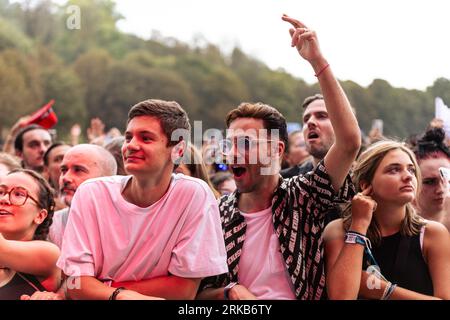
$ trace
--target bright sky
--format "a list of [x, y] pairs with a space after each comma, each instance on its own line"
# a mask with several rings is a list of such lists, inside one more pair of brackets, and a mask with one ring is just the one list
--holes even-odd
[[392, 86], [423, 90], [439, 77], [450, 78], [450, 21], [449, 17], [450, 1], [444, 0], [257, 0], [117, 0], [117, 9], [126, 18], [118, 24], [121, 30], [149, 38], [152, 30], [159, 30], [164, 37], [174, 37], [185, 42], [191, 42], [195, 36], [201, 34], [210, 42], [218, 45], [228, 53], [236, 44], [245, 52], [261, 60], [274, 69], [281, 67], [290, 73], [310, 83], [316, 81], [311, 67], [299, 57], [295, 49], [290, 47], [289, 26], [280, 19], [283, 12], [302, 21], [311, 29], [316, 30], [322, 50], [338, 78], [342, 80], [352, 80], [363, 86], [367, 86], [376, 78], [386, 79]]

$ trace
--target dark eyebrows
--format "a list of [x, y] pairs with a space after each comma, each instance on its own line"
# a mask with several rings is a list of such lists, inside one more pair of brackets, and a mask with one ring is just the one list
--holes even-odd
[[30, 141], [29, 142], [28, 140], [27, 145], [31, 145], [40, 144], [40, 141], [35, 139]]
[[[384, 168], [388, 169], [389, 168], [400, 167], [403, 165], [399, 163], [391, 163], [389, 164]], [[415, 168], [414, 164], [412, 163], [407, 164], [407, 167], [410, 168], [412, 167]]]
[[303, 121], [305, 121], [305, 119], [308, 119], [313, 115], [325, 116], [328, 117], [328, 111], [324, 110], [320, 110], [322, 111], [315, 111], [308, 113], [304, 113], [303, 116]]
[[[148, 134], [153, 136], [156, 134], [152, 132], [147, 130], [142, 130], [137, 132], [136, 133], [136, 134], [143, 135]], [[125, 135], [133, 135], [133, 132], [131, 131], [127, 131], [126, 130]]]

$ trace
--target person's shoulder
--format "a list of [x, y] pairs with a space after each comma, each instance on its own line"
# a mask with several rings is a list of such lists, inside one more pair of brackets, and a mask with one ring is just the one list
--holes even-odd
[[425, 220], [425, 230], [423, 242], [423, 252], [426, 259], [430, 258], [429, 253], [443, 250], [449, 250], [444, 248], [450, 248], [450, 234], [446, 227], [442, 223], [434, 221], [429, 220]]
[[326, 241], [335, 240], [333, 239], [339, 238], [343, 239], [345, 232], [344, 228], [343, 219], [337, 219], [332, 221], [325, 227], [325, 228], [323, 232], [323, 240]]
[[101, 186], [101, 185], [105, 186], [109, 186], [122, 185], [123, 181], [129, 179], [129, 176], [123, 176], [117, 175], [115, 176], [108, 176], [92, 178], [88, 179], [82, 183], [79, 187], [88, 188], [88, 187]]
[[65, 207], [65, 208], [58, 210], [54, 212], [54, 216], [61, 216], [67, 214], [67, 212], [68, 212], [70, 208], [69, 207]]
[[435, 221], [429, 220], [425, 220], [425, 237], [430, 238], [450, 237], [450, 234], [448, 230], [442, 223]]
[[70, 209], [71, 208], [68, 207], [64, 208], [54, 212], [53, 217], [53, 223], [54, 225], [56, 221], [61, 220], [66, 216], [68, 215]]
[[185, 189], [186, 188], [197, 191], [206, 191], [210, 190], [210, 188], [206, 182], [198, 178], [193, 177], [178, 173], [173, 175], [173, 180], [174, 188], [181, 188]]

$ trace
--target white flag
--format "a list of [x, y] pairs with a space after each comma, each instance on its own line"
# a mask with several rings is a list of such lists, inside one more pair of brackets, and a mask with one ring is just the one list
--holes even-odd
[[437, 118], [443, 120], [443, 124], [445, 132], [447, 137], [450, 137], [450, 109], [445, 105], [443, 100], [439, 97], [435, 97], [435, 118]]

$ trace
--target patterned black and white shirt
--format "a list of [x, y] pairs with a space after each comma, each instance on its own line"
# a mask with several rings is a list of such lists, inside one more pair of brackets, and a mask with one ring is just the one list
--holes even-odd
[[[286, 179], [280, 178], [279, 186], [275, 191], [272, 203], [272, 219], [275, 232], [279, 240], [284, 261], [294, 287], [297, 299], [321, 299], [324, 291], [325, 283], [322, 234], [325, 221], [325, 214], [332, 205], [349, 201], [354, 196], [355, 192], [350, 176], [348, 175], [337, 196], [333, 188], [328, 174], [322, 160], [314, 170], [304, 175]], [[213, 287], [217, 288], [226, 286], [229, 282], [238, 282], [239, 261], [245, 239], [246, 225], [244, 217], [239, 213], [238, 204], [239, 193], [235, 192], [220, 199], [219, 207], [227, 254], [229, 273], [204, 279], [202, 289]]]

